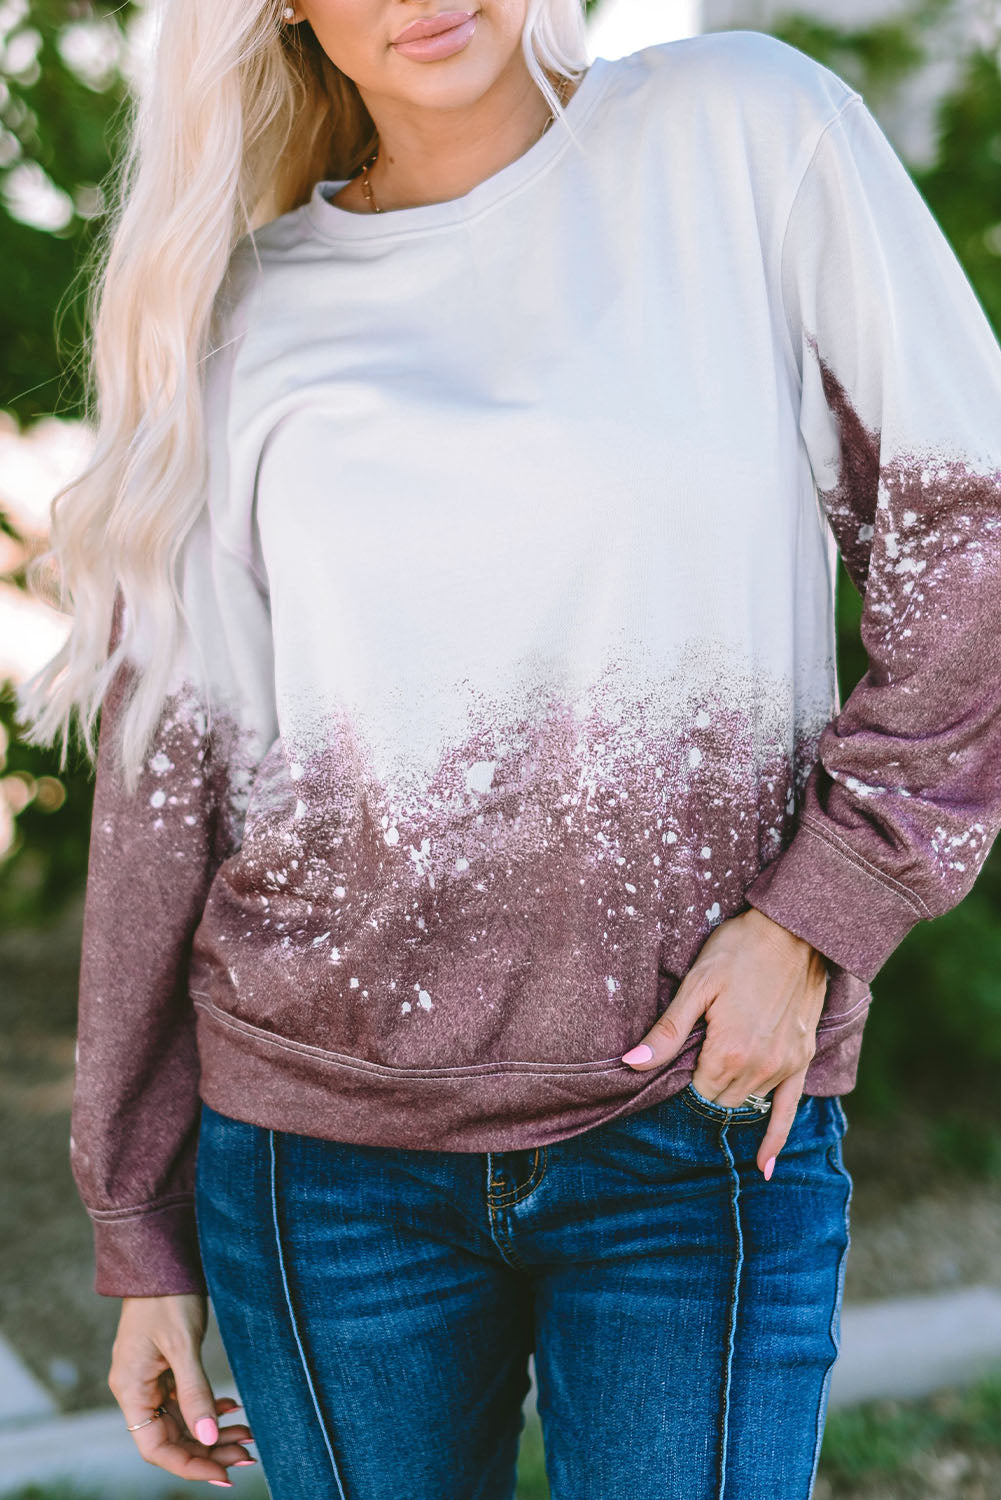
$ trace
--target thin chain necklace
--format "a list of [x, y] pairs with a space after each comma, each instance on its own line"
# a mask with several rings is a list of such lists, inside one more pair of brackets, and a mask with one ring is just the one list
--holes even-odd
[[[372, 187], [369, 174], [370, 167], [374, 166], [379, 154], [379, 146], [373, 154], [362, 164], [361, 173], [363, 192], [373, 212], [383, 212], [377, 202]], [[555, 119], [555, 113], [551, 108], [547, 119], [536, 141], [546, 132]], [[562, 80], [557, 91], [562, 103], [566, 87], [566, 80]]]

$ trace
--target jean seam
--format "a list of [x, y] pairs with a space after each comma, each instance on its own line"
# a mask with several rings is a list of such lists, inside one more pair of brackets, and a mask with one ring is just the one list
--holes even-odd
[[714, 1109], [710, 1109], [703, 1105], [699, 1098], [685, 1088], [680, 1090], [680, 1098], [687, 1107], [704, 1118], [719, 1124], [734, 1124], [753, 1123], [765, 1118], [767, 1113], [756, 1110], [745, 1115], [738, 1105], [730, 1109], [721, 1105]]
[[[494, 1189], [488, 1186], [487, 1196], [489, 1207], [498, 1209], [516, 1206], [531, 1194], [539, 1184], [545, 1173], [548, 1153], [548, 1146], [533, 1148], [534, 1154], [531, 1174], [525, 1183], [500, 1191]], [[490, 1157], [496, 1153], [488, 1153], [488, 1184], [490, 1172]]]
[[731, 1175], [730, 1205], [735, 1234], [736, 1253], [731, 1282], [730, 1311], [724, 1388], [722, 1399], [722, 1414], [720, 1440], [720, 1479], [717, 1500], [723, 1500], [726, 1483], [726, 1471], [729, 1431], [730, 1397], [739, 1297], [739, 1285], [743, 1262], [743, 1239], [740, 1221], [739, 1199], [740, 1195], [739, 1173], [724, 1128], [720, 1134], [720, 1142], [725, 1152]]
[[532, 1193], [539, 1184], [545, 1172], [547, 1156], [547, 1147], [543, 1146], [539, 1148], [534, 1148], [534, 1156], [531, 1176], [517, 1191], [517, 1195], [514, 1200], [514, 1204], [520, 1203]]
[[504, 1261], [514, 1269], [525, 1270], [525, 1265], [514, 1248], [511, 1239], [503, 1213], [497, 1211], [494, 1204], [488, 1202], [488, 1215], [490, 1235], [494, 1243], [499, 1250]]
[[[812, 1467], [804, 1500], [812, 1500], [822, 1447], [825, 1415], [833, 1372], [840, 1350], [840, 1338], [836, 1335], [835, 1326], [842, 1300], [847, 1260], [851, 1242], [849, 1214], [853, 1191], [853, 1180], [844, 1165], [841, 1153], [840, 1139], [827, 1148], [828, 1157], [847, 1182], [847, 1191], [844, 1202], [845, 1245], [840, 1256], [836, 1289], [829, 1325], [829, 1335], [834, 1352], [834, 1357], [828, 1366], [821, 1389], [817, 1412], [815, 1442]], [[843, 1112], [838, 1096], [833, 1096], [837, 1107]]]
[[340, 1500], [347, 1500], [346, 1493], [342, 1484], [329, 1433], [320, 1407], [292, 1303], [287, 1277], [278, 1216], [276, 1176], [275, 1131], [269, 1127], [270, 1171], [270, 1185], [276, 1253], [291, 1327], [314, 1408], [330, 1461], [331, 1470]]

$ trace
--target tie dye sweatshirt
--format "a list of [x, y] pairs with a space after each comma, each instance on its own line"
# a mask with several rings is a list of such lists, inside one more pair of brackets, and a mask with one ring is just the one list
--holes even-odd
[[[204, 383], [208, 449], [204, 504], [179, 554], [185, 629], [173, 684], [136, 796], [125, 795], [109, 740], [140, 653], [122, 663], [103, 704], [83, 938], [71, 1166], [95, 1228], [98, 1293], [138, 1295], [204, 1290], [192, 1205], [199, 1101], [247, 1122], [343, 1141], [462, 1152], [537, 1147], [667, 1099], [693, 1076], [705, 1019], [663, 1069], [639, 1074], [620, 1060], [668, 1004], [712, 929], [754, 905], [825, 956], [830, 979], [804, 1092], [828, 1096], [852, 1089], [874, 976], [915, 923], [950, 909], [970, 890], [1001, 823], [1001, 348], [947, 240], [861, 96], [826, 67], [763, 33], [704, 34], [591, 64], [560, 123], [463, 196], [370, 216], [331, 202], [343, 180], [318, 180], [307, 201], [238, 241], [220, 292]], [[842, 704], [834, 659], [837, 555], [862, 593], [867, 672]]]

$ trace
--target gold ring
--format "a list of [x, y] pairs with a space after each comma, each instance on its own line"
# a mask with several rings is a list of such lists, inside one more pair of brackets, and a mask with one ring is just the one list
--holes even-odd
[[126, 1430], [133, 1431], [150, 1424], [159, 1417], [167, 1415], [167, 1409], [165, 1405], [159, 1404], [154, 1410], [151, 1416], [138, 1423], [128, 1425]]

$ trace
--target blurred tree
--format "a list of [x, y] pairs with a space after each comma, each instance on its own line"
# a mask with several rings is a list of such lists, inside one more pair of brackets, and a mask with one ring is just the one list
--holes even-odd
[[[999, 840], [971, 894], [951, 913], [916, 927], [878, 975], [864, 1043], [865, 1059], [853, 1097], [855, 1108], [890, 1116], [905, 1099], [941, 1110], [959, 1106], [997, 1119], [996, 1079], [1001, 1059], [1001, 850]], [[937, 152], [932, 164], [908, 169], [967, 272], [996, 333], [1001, 326], [1001, 6], [981, 7], [969, 23], [977, 26], [957, 84], [939, 103], [936, 122]], [[903, 83], [928, 62], [936, 30], [972, 13], [962, 0], [919, 0], [888, 18], [862, 28], [837, 27], [807, 15], [790, 13], [767, 29], [836, 71], [863, 94], [876, 116]], [[843, 699], [865, 671], [866, 660], [859, 636], [861, 601], [842, 563], [838, 583], [838, 659]]]
[[[130, 1], [114, 9], [76, 0], [11, 0], [0, 15], [0, 263], [5, 267], [5, 297], [0, 303], [0, 345], [5, 351], [0, 405], [23, 423], [42, 415], [80, 416], [82, 391], [75, 364], [65, 368], [58, 354], [59, 326], [55, 315], [72, 291], [102, 205], [102, 190], [129, 97], [122, 65], [128, 54], [127, 29], [136, 12]], [[83, 325], [76, 325], [78, 345]]]
[[[83, 273], [102, 210], [102, 193], [130, 99], [125, 68], [132, 25], [140, 14], [130, 1], [114, 9], [76, 0], [8, 0], [0, 14], [0, 263], [4, 268], [4, 296], [0, 301], [0, 345], [4, 352], [0, 406], [23, 427], [46, 415], [78, 420], [82, 414]], [[14, 733], [14, 702], [10, 683], [0, 683], [0, 930], [19, 924], [46, 924], [59, 918], [67, 899], [79, 893], [85, 870], [92, 790], [82, 755], [72, 756], [67, 772], [59, 772], [57, 753], [20, 744]], [[27, 545], [13, 518], [0, 509], [0, 529], [21, 559], [5, 573], [5, 582], [23, 588]]]

